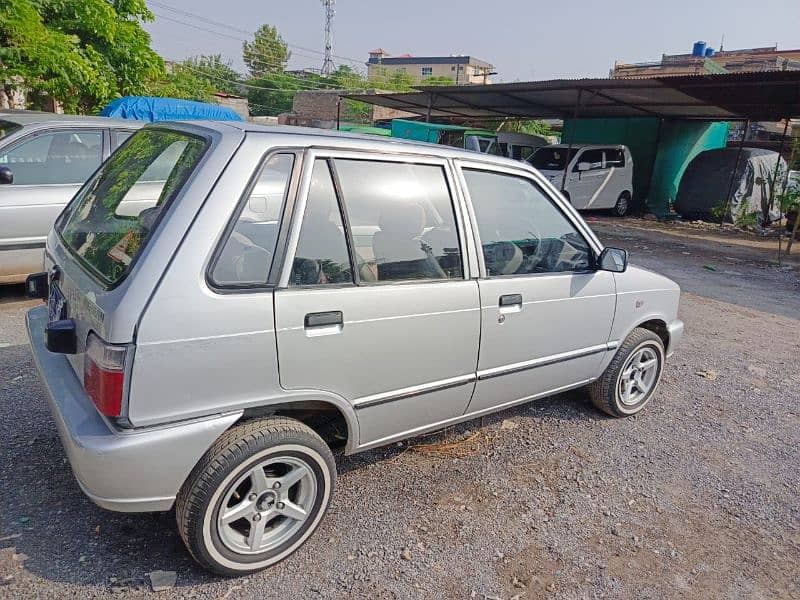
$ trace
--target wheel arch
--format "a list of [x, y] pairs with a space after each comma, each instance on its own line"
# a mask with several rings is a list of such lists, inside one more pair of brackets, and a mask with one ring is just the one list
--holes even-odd
[[289, 397], [284, 397], [278, 400], [246, 408], [240, 418], [234, 425], [252, 419], [273, 416], [281, 416], [293, 418], [305, 424], [318, 433], [330, 447], [344, 445], [346, 455], [354, 452], [359, 443], [359, 430], [358, 421], [352, 406], [340, 397], [322, 391], [307, 391], [303, 392], [291, 392]]
[[627, 338], [634, 329], [638, 328], [642, 328], [650, 330], [660, 337], [664, 345], [665, 351], [670, 347], [670, 335], [667, 323], [662, 317], [652, 317], [635, 325], [628, 331], [623, 339]]

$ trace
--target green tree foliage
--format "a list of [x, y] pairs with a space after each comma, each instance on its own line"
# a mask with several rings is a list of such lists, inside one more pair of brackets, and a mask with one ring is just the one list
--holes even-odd
[[231, 94], [237, 95], [242, 93], [242, 86], [238, 83], [241, 79], [241, 75], [231, 66], [231, 62], [224, 60], [220, 54], [212, 55], [200, 55], [191, 57], [182, 62], [182, 66], [187, 70], [199, 77], [205, 79], [218, 91], [225, 92]]
[[252, 78], [257, 79], [272, 73], [280, 73], [284, 71], [291, 54], [286, 43], [275, 27], [265, 23], [255, 32], [253, 41], [243, 43], [243, 59], [248, 68]]
[[275, 116], [292, 110], [293, 98], [296, 91], [314, 88], [322, 78], [316, 78], [302, 79], [282, 72], [265, 74], [261, 77], [248, 81], [248, 100], [251, 114], [255, 116]]
[[147, 91], [150, 95], [200, 101], [205, 102], [209, 101], [212, 93], [218, 90], [218, 86], [212, 80], [197, 73], [183, 64], [173, 64], [165, 76], [150, 83]]
[[141, 28], [141, 22], [153, 19], [143, 0], [0, 0], [0, 65], [6, 81], [16, 80], [36, 94], [47, 94], [63, 104], [66, 110], [88, 112], [99, 108], [116, 96], [144, 92], [149, 80], [159, 78], [164, 72], [163, 60], [150, 48], [150, 36]]
[[455, 85], [455, 80], [447, 76], [433, 76], [424, 78], [420, 84], [422, 86], [444, 86]]

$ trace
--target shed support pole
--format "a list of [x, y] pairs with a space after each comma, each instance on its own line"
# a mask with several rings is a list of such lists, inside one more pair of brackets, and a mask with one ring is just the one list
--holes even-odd
[[[768, 225], [769, 213], [775, 199], [776, 190], [778, 183], [778, 178], [780, 162], [784, 148], [790, 120], [787, 116], [785, 126], [782, 135], [775, 168], [770, 188], [770, 195], [766, 213], [764, 216], [764, 226]], [[783, 229], [780, 225], [783, 217], [783, 210], [779, 211], [778, 260], [779, 266], [781, 266], [782, 237]], [[789, 165], [787, 163], [787, 177], [782, 179], [788, 180], [788, 169]], [[785, 186], [781, 185], [782, 191]]]
[[[743, 149], [749, 129], [750, 121], [748, 118], [745, 122], [745, 126], [742, 138], [736, 157], [733, 169], [731, 173], [728, 191], [726, 198], [726, 207], [725, 216], [727, 216], [731, 203], [735, 179]], [[720, 225], [721, 225], [724, 220], [723, 216]]]
[[431, 118], [432, 104], [433, 100], [433, 96], [432, 94], [428, 94], [428, 100], [426, 116], [426, 123], [430, 123]]
[[336, 130], [338, 131], [340, 130], [341, 114], [341, 109], [342, 97], [338, 95], [337, 104]]
[[582, 88], [579, 88], [575, 106], [573, 113], [573, 133], [568, 144], [565, 160], [564, 170], [562, 176], [562, 180], [560, 190], [563, 193], [565, 189], [567, 174], [571, 160], [571, 152], [573, 144], [573, 139], [575, 134], [581, 101], [582, 92]]

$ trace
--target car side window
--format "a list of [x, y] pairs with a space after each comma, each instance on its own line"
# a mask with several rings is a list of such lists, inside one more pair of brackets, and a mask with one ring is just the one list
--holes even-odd
[[212, 279], [216, 284], [224, 286], [261, 285], [266, 283], [275, 249], [283, 209], [288, 192], [291, 175], [294, 163], [294, 155], [288, 153], [274, 154], [265, 162], [254, 186], [239, 208], [239, 212], [234, 226], [217, 259], [212, 272]]
[[111, 130], [112, 151], [116, 150], [120, 145], [136, 132], [129, 130], [125, 130], [117, 129], [115, 130]]
[[582, 163], [589, 163], [589, 170], [597, 170], [603, 168], [603, 150], [599, 149], [585, 150], [578, 158], [573, 169], [574, 173], [579, 171], [578, 165]]
[[8, 167], [13, 173], [13, 185], [30, 185], [75, 184], [82, 183], [98, 168], [102, 161], [102, 132], [97, 130], [72, 130], [44, 133], [23, 141], [0, 155], [0, 165]]
[[610, 148], [605, 150], [605, 163], [606, 167], [613, 167], [620, 168], [625, 166], [625, 161], [624, 150]]
[[463, 169], [464, 176], [478, 226], [486, 269], [489, 276], [501, 276], [590, 270], [591, 266], [591, 250], [586, 240], [534, 182], [526, 178], [512, 175], [469, 169]]
[[353, 283], [353, 276], [345, 231], [331, 172], [327, 160], [317, 159], [314, 164], [296, 251], [290, 278], [290, 285], [316, 285]]
[[334, 163], [351, 228], [360, 280], [365, 283], [390, 281], [463, 279], [462, 257], [452, 199], [443, 166], [372, 160], [335, 159]]

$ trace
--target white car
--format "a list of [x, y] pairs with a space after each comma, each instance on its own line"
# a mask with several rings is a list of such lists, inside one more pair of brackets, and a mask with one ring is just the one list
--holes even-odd
[[[567, 199], [577, 210], [611, 209], [614, 215], [625, 216], [631, 205], [632, 195], [633, 161], [629, 149], [623, 145], [572, 145], [560, 144], [539, 148], [528, 161], [532, 166], [540, 171]], [[565, 165], [568, 161], [567, 172], [564, 178]]]

